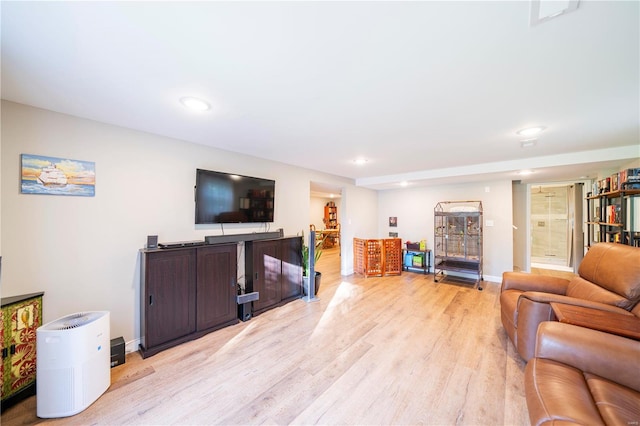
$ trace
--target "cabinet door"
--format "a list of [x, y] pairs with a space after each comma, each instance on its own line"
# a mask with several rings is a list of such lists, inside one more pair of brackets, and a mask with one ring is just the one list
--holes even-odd
[[302, 294], [302, 262], [301, 253], [302, 241], [301, 237], [294, 237], [281, 240], [282, 279], [281, 280], [281, 300], [298, 297]]
[[236, 256], [237, 246], [233, 244], [208, 247], [198, 249], [197, 260], [197, 330], [203, 330], [221, 325], [237, 318], [236, 289], [236, 280], [237, 260]]
[[2, 312], [3, 329], [2, 333], [3, 341], [3, 366], [2, 370], [3, 376], [2, 393], [1, 397], [3, 400], [28, 386], [36, 380], [36, 330], [42, 323], [42, 298], [38, 297], [20, 302], [3, 308]]
[[195, 278], [196, 266], [196, 257], [195, 250], [177, 250], [173, 251], [148, 253], [146, 268], [146, 307], [145, 311], [146, 319], [146, 327], [145, 346], [149, 348], [189, 334], [195, 331], [196, 319], [196, 282]]
[[254, 310], [257, 311], [273, 306], [281, 301], [281, 273], [280, 246], [280, 241], [276, 240], [266, 240], [253, 242], [253, 290], [259, 292], [259, 300], [254, 302]]

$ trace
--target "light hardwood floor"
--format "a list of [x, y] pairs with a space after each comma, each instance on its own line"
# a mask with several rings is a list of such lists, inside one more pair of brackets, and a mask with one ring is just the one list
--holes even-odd
[[112, 369], [112, 384], [108, 391], [86, 410], [76, 416], [54, 420], [37, 419], [35, 396], [1, 413], [2, 426], [40, 423], [85, 425], [90, 424], [336, 424], [381, 425], [391, 424], [478, 425], [529, 425], [523, 389], [523, 362], [514, 351], [499, 321], [499, 283], [486, 283], [483, 292], [462, 284], [433, 281], [432, 276], [404, 272], [400, 277], [364, 278], [358, 276], [340, 277], [337, 248], [325, 251], [316, 268], [324, 273], [318, 301], [309, 303], [298, 300], [253, 318], [143, 360], [138, 353], [129, 354], [125, 364]]

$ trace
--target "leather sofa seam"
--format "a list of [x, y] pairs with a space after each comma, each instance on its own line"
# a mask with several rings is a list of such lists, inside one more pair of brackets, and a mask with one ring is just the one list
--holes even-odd
[[539, 401], [540, 401], [543, 410], [546, 418], [550, 419], [550, 415], [540, 391], [539, 390], [538, 384], [536, 379], [537, 375], [537, 363], [535, 357], [532, 361], [533, 363], [532, 367], [533, 373], [533, 378], [534, 388]]

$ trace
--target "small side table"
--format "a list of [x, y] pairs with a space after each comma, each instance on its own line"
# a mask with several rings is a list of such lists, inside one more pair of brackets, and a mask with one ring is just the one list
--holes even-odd
[[640, 340], [640, 318], [633, 315], [628, 315], [579, 306], [552, 302], [551, 306], [557, 318], [561, 322], [589, 328], [638, 340]]
[[[425, 275], [430, 273], [431, 265], [431, 250], [429, 249], [422, 250], [416, 249], [406, 249], [406, 248], [402, 250], [402, 271], [423, 272]], [[415, 266], [407, 266], [405, 263], [405, 255], [408, 253], [419, 254], [423, 254], [424, 262], [421, 267]]]

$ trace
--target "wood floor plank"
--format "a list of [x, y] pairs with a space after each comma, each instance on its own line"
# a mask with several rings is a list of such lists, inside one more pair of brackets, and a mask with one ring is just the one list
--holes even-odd
[[140, 424], [302, 424], [404, 425], [427, 424], [493, 425], [524, 425], [529, 423], [522, 384], [524, 364], [508, 340], [500, 323], [499, 308], [499, 283], [485, 283], [483, 292], [471, 286], [452, 282], [434, 283], [431, 275], [408, 273], [391, 277], [339, 276], [339, 249], [325, 250], [316, 268], [324, 272], [318, 300], [310, 303], [299, 300], [145, 359], [136, 353], [128, 354], [126, 363], [111, 370], [113, 386], [86, 410], [74, 417], [46, 420], [35, 417], [36, 398], [32, 397], [4, 411], [1, 416], [2, 425], [48, 424], [107, 425]]

